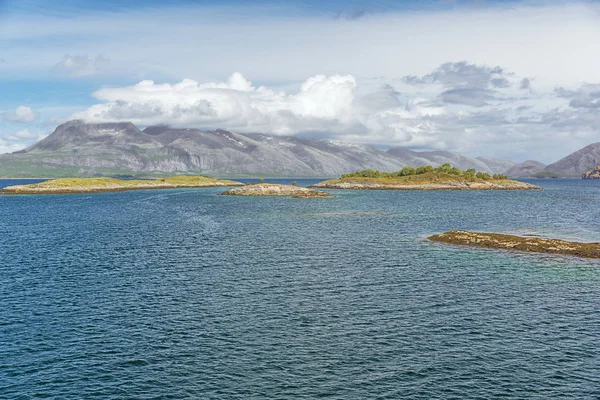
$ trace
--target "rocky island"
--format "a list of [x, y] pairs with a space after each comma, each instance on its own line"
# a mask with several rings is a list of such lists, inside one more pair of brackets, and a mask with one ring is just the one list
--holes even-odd
[[320, 188], [364, 190], [530, 190], [541, 189], [540, 187], [523, 182], [508, 179], [505, 175], [498, 174], [492, 175], [485, 173], [477, 172], [473, 169], [463, 171], [453, 167], [449, 164], [445, 164], [439, 167], [425, 166], [416, 168], [408, 166], [399, 171], [389, 173], [368, 169], [344, 175], [340, 178], [321, 182], [311, 187]]
[[243, 185], [242, 183], [229, 180], [220, 180], [203, 176], [174, 176], [165, 178], [153, 179], [135, 179], [129, 180], [99, 177], [101, 178], [63, 178], [50, 180], [35, 184], [9, 186], [0, 190], [0, 194], [54, 194], [87, 193], [108, 192], [134, 190], [155, 189], [186, 188], [195, 188], [237, 186]]
[[222, 195], [235, 196], [287, 196], [297, 198], [328, 198], [332, 197], [329, 193], [292, 185], [272, 184], [261, 183], [257, 184], [247, 185], [240, 187], [231, 189], [221, 194]]
[[600, 165], [599, 165], [594, 168], [594, 169], [587, 171], [582, 175], [582, 179], [589, 179], [591, 180], [596, 179], [600, 179]]
[[474, 232], [454, 230], [427, 238], [432, 241], [457, 245], [471, 246], [478, 247], [542, 253], [558, 254], [575, 256], [585, 258], [600, 258], [600, 243], [588, 243], [572, 242], [555, 239], [548, 239], [533, 237], [524, 237], [502, 234]]

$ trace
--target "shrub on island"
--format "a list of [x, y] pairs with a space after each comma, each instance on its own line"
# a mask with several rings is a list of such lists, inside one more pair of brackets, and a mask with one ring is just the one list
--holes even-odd
[[436, 173], [457, 176], [473, 182], [478, 179], [483, 180], [505, 180], [509, 178], [505, 175], [499, 174], [490, 175], [489, 173], [481, 172], [476, 172], [473, 168], [465, 170], [461, 170], [452, 166], [448, 162], [435, 168], [430, 165], [421, 166], [416, 168], [411, 166], [404, 166], [401, 170], [393, 172], [384, 172], [369, 168], [363, 170], [345, 174], [342, 175], [342, 178], [385, 178], [408, 177], [416, 175], [422, 175], [430, 173]]

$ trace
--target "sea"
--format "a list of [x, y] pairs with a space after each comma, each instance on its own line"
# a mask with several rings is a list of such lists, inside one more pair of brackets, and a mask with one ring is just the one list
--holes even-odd
[[[600, 241], [600, 182], [575, 179], [531, 179], [542, 191], [329, 191], [336, 197], [329, 199], [219, 196], [220, 188], [156, 190], [93, 194], [49, 195], [0, 195], [0, 399], [580, 399], [600, 399], [600, 261], [563, 256], [452, 246], [427, 241], [429, 235], [455, 229], [540, 236], [580, 241]], [[303, 187], [318, 180], [297, 179]], [[290, 183], [292, 179], [273, 179], [266, 182]], [[21, 182], [0, 180], [0, 187]]]

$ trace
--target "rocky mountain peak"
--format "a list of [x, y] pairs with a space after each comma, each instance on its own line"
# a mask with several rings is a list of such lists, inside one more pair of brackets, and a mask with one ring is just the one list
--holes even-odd
[[142, 143], [148, 141], [143, 133], [131, 122], [101, 123], [87, 123], [82, 120], [73, 120], [60, 125], [49, 136], [27, 149], [28, 152], [45, 151], [68, 150], [80, 146], [84, 146], [91, 143], [102, 144], [106, 144], [125, 143], [131, 141]]
[[589, 170], [600, 164], [600, 142], [593, 143], [547, 166], [543, 171], [561, 176], [579, 176]]

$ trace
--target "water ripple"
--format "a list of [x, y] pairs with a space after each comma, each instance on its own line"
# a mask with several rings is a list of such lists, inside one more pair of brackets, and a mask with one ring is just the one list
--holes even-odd
[[442, 246], [422, 239], [431, 233], [460, 228], [598, 240], [600, 209], [588, 206], [598, 195], [600, 186], [573, 180], [541, 181], [546, 190], [537, 193], [338, 191], [335, 199], [299, 201], [295, 199], [219, 197], [219, 189], [121, 192], [96, 195], [0, 196], [0, 398], [204, 399], [429, 398], [483, 399], [488, 398], [596, 398], [599, 392], [600, 338], [600, 263], [564, 257]]

